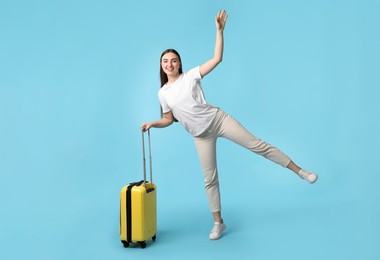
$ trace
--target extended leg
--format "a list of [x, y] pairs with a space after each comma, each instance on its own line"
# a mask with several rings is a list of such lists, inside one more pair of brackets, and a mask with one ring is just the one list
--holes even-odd
[[243, 127], [238, 121], [231, 117], [232, 116], [227, 115], [224, 120], [219, 129], [219, 135], [228, 139], [258, 154], [263, 156], [268, 159], [278, 164], [291, 170], [302, 178], [306, 180], [310, 183], [316, 182], [318, 178], [317, 174], [302, 169], [298, 166], [286, 155], [281, 151], [275, 147], [257, 138]]
[[275, 147], [263, 141], [256, 137], [248, 131], [235, 119], [228, 115], [223, 122], [219, 131], [221, 136], [226, 138], [248, 149], [253, 152], [263, 156], [268, 159], [284, 167], [286, 167], [290, 164], [291, 160], [288, 156]]

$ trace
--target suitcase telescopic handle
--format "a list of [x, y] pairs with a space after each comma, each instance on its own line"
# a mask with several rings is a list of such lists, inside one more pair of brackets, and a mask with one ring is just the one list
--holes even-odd
[[[144, 131], [142, 131], [142, 138], [143, 156], [143, 166], [144, 182], [144, 186], [146, 189], [146, 165], [145, 150]], [[150, 130], [148, 130], [148, 144], [149, 152], [150, 170], [150, 182], [153, 183], [152, 178], [152, 162], [151, 149], [150, 134]]]

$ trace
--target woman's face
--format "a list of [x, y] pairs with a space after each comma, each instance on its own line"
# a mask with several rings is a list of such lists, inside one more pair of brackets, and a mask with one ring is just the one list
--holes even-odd
[[163, 70], [167, 75], [168, 76], [177, 76], [179, 73], [179, 69], [181, 68], [181, 64], [179, 58], [175, 53], [169, 52], [164, 55], [161, 60], [161, 66]]

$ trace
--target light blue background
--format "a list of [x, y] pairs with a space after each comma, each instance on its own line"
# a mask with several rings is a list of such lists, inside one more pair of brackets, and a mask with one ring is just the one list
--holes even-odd
[[[367, 0], [275, 1], [124, 1], [120, 0], [94, 1], [85, 0], [49, 1], [1, 0], [0, 9], [0, 259], [137, 259], [209, 259], [213, 257], [261, 259], [380, 259], [379, 190], [378, 148], [380, 144], [379, 93], [380, 2]], [[191, 136], [178, 123], [166, 129], [152, 129], [152, 143], [154, 179], [158, 187], [158, 240], [143, 250], [136, 248], [123, 249], [118, 236], [119, 212], [119, 191], [124, 184], [141, 179], [142, 172], [140, 124], [145, 121], [158, 119], [159, 57], [164, 48], [175, 48], [182, 54], [184, 68], [189, 69], [212, 57], [215, 37], [214, 17], [218, 9], [228, 9], [229, 17], [225, 33], [225, 53], [223, 63], [202, 81], [208, 102], [219, 106], [236, 118], [257, 136], [280, 148], [302, 166], [319, 173], [320, 179], [316, 185], [309, 185], [287, 170], [224, 140], [218, 142], [218, 154], [224, 218], [229, 228], [221, 241], [208, 241], [208, 234], [213, 224], [203, 186], [203, 178]]]

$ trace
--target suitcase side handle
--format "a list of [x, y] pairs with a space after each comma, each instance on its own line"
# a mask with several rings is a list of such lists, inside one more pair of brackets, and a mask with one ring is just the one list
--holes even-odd
[[[143, 183], [145, 188], [146, 188], [146, 166], [145, 149], [144, 132], [145, 131], [142, 131], [142, 135], [143, 159], [143, 169], [144, 179]], [[150, 182], [153, 183], [152, 178], [152, 162], [151, 149], [150, 134], [150, 130], [148, 130], [148, 142], [149, 152], [150, 170]]]
[[154, 188], [148, 188], [147, 190], [146, 188], [146, 193], [147, 193], [151, 192], [155, 190]]

